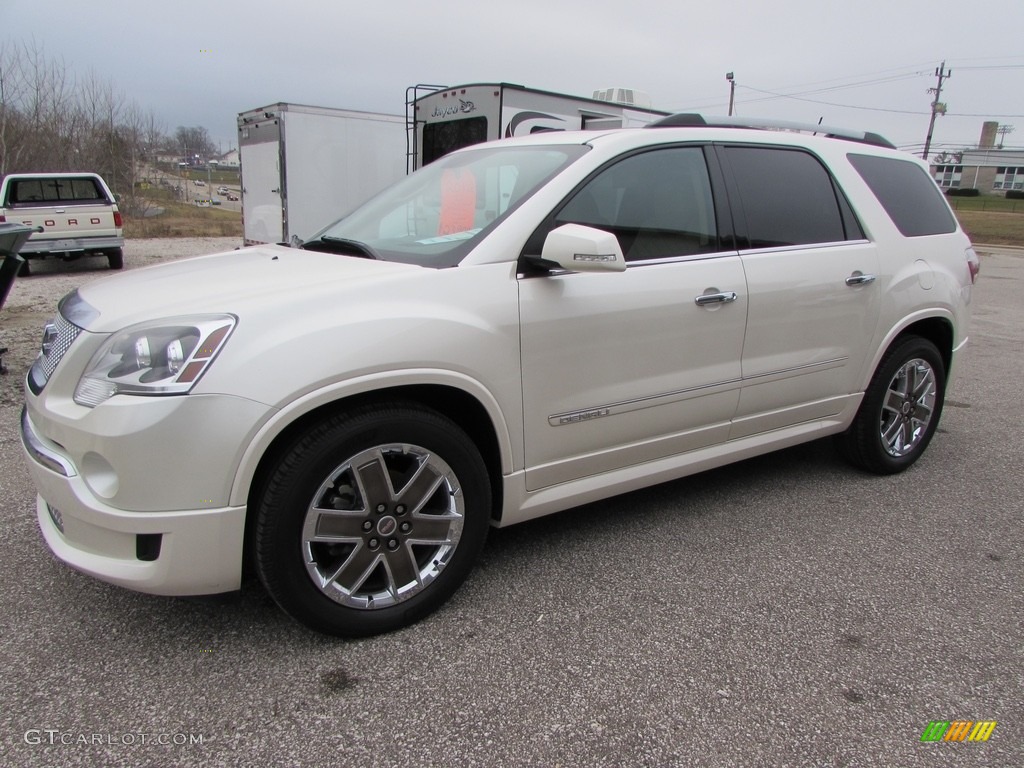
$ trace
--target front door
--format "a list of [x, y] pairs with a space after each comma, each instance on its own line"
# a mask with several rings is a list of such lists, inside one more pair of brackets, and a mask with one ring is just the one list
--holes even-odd
[[605, 168], [579, 189], [549, 221], [551, 227], [571, 222], [611, 231], [618, 237], [627, 261], [627, 271], [616, 273], [558, 273], [520, 278], [526, 477], [529, 491], [662, 458], [725, 440], [739, 397], [747, 298], [742, 264], [736, 252], [721, 249], [705, 156], [700, 146], [663, 148], [632, 155]]

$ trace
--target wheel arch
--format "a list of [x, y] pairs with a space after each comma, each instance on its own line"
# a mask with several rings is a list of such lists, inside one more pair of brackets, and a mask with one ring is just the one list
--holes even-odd
[[954, 340], [954, 331], [952, 323], [949, 319], [940, 317], [932, 317], [917, 321], [903, 330], [894, 342], [899, 339], [909, 335], [919, 336], [932, 342], [938, 350], [942, 358], [947, 381], [952, 367]]
[[943, 362], [947, 383], [952, 367], [955, 338], [955, 332], [952, 317], [947, 315], [927, 315], [907, 318], [904, 323], [892, 329], [878, 349], [862, 383], [862, 388], [866, 389], [879, 365], [889, 350], [909, 336], [918, 336], [931, 341], [938, 349]]
[[251, 529], [255, 516], [250, 514], [262, 493], [268, 474], [267, 470], [310, 425], [340, 411], [380, 404], [418, 406], [428, 408], [450, 419], [467, 433], [478, 449], [487, 468], [492, 494], [492, 518], [498, 520], [502, 507], [502, 475], [510, 468], [511, 456], [507, 429], [494, 401], [487, 405], [475, 394], [451, 384], [431, 383], [395, 385], [343, 394], [323, 402], [305, 400], [308, 407], [297, 405], [278, 413], [276, 418], [264, 426], [252, 442], [238, 470], [232, 492], [232, 503], [246, 505], [246, 552], [250, 551]]

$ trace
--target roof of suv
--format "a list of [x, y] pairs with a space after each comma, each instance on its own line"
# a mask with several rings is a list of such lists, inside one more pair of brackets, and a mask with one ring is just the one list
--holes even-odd
[[[643, 128], [619, 128], [603, 130], [582, 130], [535, 133], [531, 135], [504, 139], [500, 142], [520, 146], [583, 144], [617, 151], [676, 141], [711, 142], [736, 142], [815, 147], [821, 152], [846, 151], [857, 146], [856, 151], [873, 154], [903, 153], [877, 134], [820, 126], [762, 121], [757, 125], [742, 123], [727, 125], [691, 123], [679, 126], [668, 124]], [[458, 151], [472, 151], [473, 146]]]
[[749, 118], [717, 117], [705, 117], [699, 114], [679, 113], [658, 120], [646, 126], [650, 128], [677, 127], [743, 128], [808, 133], [815, 135], [848, 140], [896, 150], [895, 145], [877, 133], [824, 125], [786, 121]]

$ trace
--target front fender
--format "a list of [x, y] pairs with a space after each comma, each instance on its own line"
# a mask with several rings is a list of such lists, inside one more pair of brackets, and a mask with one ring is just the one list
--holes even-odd
[[474, 397], [486, 411], [498, 445], [502, 474], [507, 475], [513, 471], [515, 451], [509, 425], [497, 400], [491, 392], [479, 382], [462, 373], [439, 369], [410, 369], [375, 373], [340, 382], [306, 393], [273, 413], [255, 434], [243, 454], [233, 481], [230, 497], [232, 505], [245, 506], [259, 463], [275, 440], [290, 426], [303, 417], [323, 407], [336, 404], [348, 398], [372, 392], [384, 392], [405, 387], [429, 385], [447, 387]]

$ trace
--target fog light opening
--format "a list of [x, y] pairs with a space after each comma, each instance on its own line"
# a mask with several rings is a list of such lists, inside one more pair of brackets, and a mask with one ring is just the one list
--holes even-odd
[[137, 534], [136, 539], [136, 556], [138, 560], [148, 562], [157, 560], [159, 556], [162, 542], [162, 534]]

